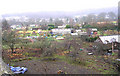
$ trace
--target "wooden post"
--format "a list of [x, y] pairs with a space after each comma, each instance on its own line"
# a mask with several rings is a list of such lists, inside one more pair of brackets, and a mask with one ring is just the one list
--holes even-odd
[[114, 49], [114, 43], [112, 41], [112, 53]]

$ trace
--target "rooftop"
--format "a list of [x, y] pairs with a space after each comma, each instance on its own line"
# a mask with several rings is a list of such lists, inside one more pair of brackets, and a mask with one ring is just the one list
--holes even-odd
[[101, 36], [99, 37], [104, 44], [111, 43], [115, 41], [120, 43], [120, 35], [113, 35], [109, 36]]

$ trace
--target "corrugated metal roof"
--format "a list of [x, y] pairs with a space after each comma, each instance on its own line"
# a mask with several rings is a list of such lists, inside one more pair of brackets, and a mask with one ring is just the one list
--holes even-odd
[[114, 41], [115, 39], [115, 41], [120, 43], [120, 35], [113, 35], [109, 36], [101, 36], [99, 37], [103, 43], [103, 44], [112, 43], [112, 41]]

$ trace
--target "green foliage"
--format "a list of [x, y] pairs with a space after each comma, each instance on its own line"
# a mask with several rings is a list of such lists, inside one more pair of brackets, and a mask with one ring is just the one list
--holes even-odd
[[54, 27], [49, 27], [48, 30], [54, 29]]
[[15, 44], [20, 42], [21, 41], [17, 36], [15, 32], [16, 31], [3, 31], [2, 37], [2, 41], [3, 45], [5, 45], [9, 46], [12, 51], [12, 54], [14, 49]]
[[104, 34], [104, 36], [107, 36], [107, 34]]
[[96, 26], [97, 29], [101, 31], [108, 30], [118, 30], [119, 29], [118, 26], [110, 25], [103, 25], [105, 26], [100, 27], [102, 26]]
[[62, 60], [66, 60], [66, 56], [64, 56], [54, 55], [55, 58], [58, 58]]
[[54, 27], [54, 25], [52, 24], [47, 25], [50, 27]]
[[66, 28], [71, 28], [70, 25], [66, 25], [65, 29]]
[[51, 24], [52, 25], [48, 25], [48, 30], [50, 30], [56, 28], [55, 26]]
[[84, 28], [93, 28], [93, 26], [89, 25], [84, 25], [83, 29]]
[[26, 58], [14, 59], [10, 61], [17, 62], [25, 60], [32, 60], [34, 58], [32, 57], [27, 57], [29, 58]]
[[2, 31], [9, 30], [10, 29], [10, 25], [8, 24], [7, 20], [3, 20], [2, 23]]
[[116, 53], [112, 53], [112, 56], [116, 55], [114, 54]]
[[53, 27], [56, 28], [58, 28], [58, 26]]
[[72, 27], [75, 29], [79, 29], [80, 25], [78, 24]]
[[32, 48], [39, 48], [43, 49], [49, 47], [51, 45], [51, 41], [48, 39], [39, 39], [39, 41], [36, 41], [33, 43], [31, 45]]
[[14, 66], [16, 64], [11, 64], [11, 66]]
[[83, 28], [96, 28], [100, 31], [109, 30], [119, 30], [120, 29], [119, 26], [115, 26], [111, 24], [108, 24], [104, 25], [93, 25], [95, 26], [91, 25], [83, 25]]
[[93, 37], [95, 38], [91, 37], [88, 37], [87, 39], [86, 37], [86, 41], [90, 42], [94, 42], [98, 37]]
[[10, 46], [4, 45], [3, 44], [2, 49], [6, 50], [10, 48], [8, 47]]
[[117, 28], [117, 31], [120, 31], [120, 20]]
[[27, 56], [30, 54], [27, 52], [24, 54]]
[[87, 41], [85, 40], [89, 37], [86, 35], [82, 35], [81, 38], [83, 41]]
[[85, 66], [88, 64], [86, 62], [81, 60], [78, 60], [74, 61], [76, 60], [72, 60], [68, 62], [72, 64]]

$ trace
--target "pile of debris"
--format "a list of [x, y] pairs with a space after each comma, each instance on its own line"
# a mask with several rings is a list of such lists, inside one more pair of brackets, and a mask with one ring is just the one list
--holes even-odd
[[9, 66], [9, 63], [8, 65], [11, 71], [15, 74], [23, 74], [29, 69], [22, 67], [17, 67]]

